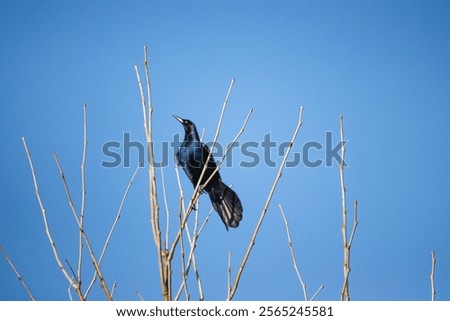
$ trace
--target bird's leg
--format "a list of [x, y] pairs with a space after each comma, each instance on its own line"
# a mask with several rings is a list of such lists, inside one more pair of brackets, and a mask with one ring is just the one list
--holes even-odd
[[[204, 191], [204, 187], [203, 185], [199, 185], [198, 191], [199, 189], [199, 194], [202, 194]], [[197, 211], [197, 209], [194, 203], [192, 206], [192, 209], [195, 211]]]

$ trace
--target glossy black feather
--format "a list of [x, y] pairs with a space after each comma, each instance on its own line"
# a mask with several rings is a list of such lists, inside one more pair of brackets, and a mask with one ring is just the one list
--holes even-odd
[[[242, 214], [243, 210], [241, 202], [237, 194], [231, 188], [224, 184], [218, 171], [213, 176], [206, 186], [205, 184], [216, 168], [216, 164], [214, 159], [211, 155], [200, 184], [209, 195], [212, 204], [214, 208], [218, 213], [224, 223], [226, 228], [231, 227], [235, 228], [239, 226], [239, 223], [242, 219]], [[174, 116], [183, 126], [185, 133], [184, 140], [175, 156], [175, 160], [178, 166], [181, 166], [189, 179], [195, 188], [200, 178], [204, 166], [205, 166], [209, 153], [209, 148], [200, 141], [198, 133], [195, 124], [189, 120]]]

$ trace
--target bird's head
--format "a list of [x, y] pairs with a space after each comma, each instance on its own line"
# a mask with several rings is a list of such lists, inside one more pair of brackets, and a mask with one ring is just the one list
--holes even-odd
[[186, 133], [189, 133], [196, 130], [195, 124], [191, 121], [187, 119], [184, 119], [178, 116], [174, 115], [173, 116], [174, 118], [181, 123]]

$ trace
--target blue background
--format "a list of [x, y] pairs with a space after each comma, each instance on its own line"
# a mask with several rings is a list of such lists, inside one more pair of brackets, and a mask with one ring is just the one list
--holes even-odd
[[[57, 152], [78, 210], [81, 197], [80, 170], [83, 128], [82, 103], [88, 105], [88, 132], [86, 229], [97, 254], [101, 249], [127, 184], [138, 161], [137, 148], [131, 150], [131, 167], [104, 168], [101, 161], [111, 160], [101, 153], [103, 144], [110, 141], [123, 142], [123, 133], [130, 133], [130, 140], [144, 142], [143, 119], [134, 67], [138, 63], [142, 74], [143, 45], [148, 43], [153, 92], [155, 153], [158, 160], [162, 157], [162, 142], [171, 142], [183, 129], [170, 115], [176, 114], [194, 121], [200, 130], [205, 128], [205, 141], [213, 138], [222, 103], [231, 79], [236, 78], [219, 140], [224, 146], [233, 139], [250, 107], [255, 109], [240, 141], [262, 142], [268, 132], [277, 143], [289, 140], [296, 124], [300, 104], [305, 106], [304, 123], [292, 152], [300, 153], [306, 142], [325, 143], [325, 132], [333, 132], [334, 145], [339, 139], [339, 116], [343, 114], [347, 147], [346, 180], [350, 223], [353, 199], [359, 200], [359, 224], [351, 253], [350, 295], [353, 300], [430, 300], [431, 249], [437, 253], [435, 280], [438, 300], [450, 300], [450, 207], [449, 134], [450, 106], [450, 3], [446, 1], [317, 1], [2, 1], [0, 16], [0, 82], [1, 132], [0, 241], [36, 298], [42, 300], [68, 300], [68, 285], [55, 262], [45, 232], [21, 138], [25, 135], [34, 161], [41, 194], [47, 211], [50, 226], [61, 257], [76, 267], [78, 233], [51, 153]], [[299, 266], [310, 296], [323, 284], [318, 300], [338, 300], [343, 283], [340, 186], [337, 162], [331, 166], [307, 167], [302, 164], [284, 171], [237, 291], [236, 300], [302, 300], [303, 295], [292, 265], [284, 224], [277, 208], [281, 202], [288, 218]], [[232, 184], [244, 204], [244, 218], [238, 229], [227, 232], [215, 212], [197, 243], [197, 259], [206, 300], [224, 300], [227, 292], [227, 252], [232, 251], [232, 275], [236, 273], [277, 171], [262, 162], [250, 169], [238, 165], [245, 158], [234, 149], [232, 166], [220, 170], [225, 183]], [[146, 169], [141, 169], [131, 190], [102, 267], [108, 284], [116, 283], [115, 300], [138, 300], [137, 291], [147, 300], [161, 300], [159, 277], [149, 219], [148, 178]], [[27, 295], [5, 260], [0, 258], [0, 300], [28, 300]], [[170, 148], [165, 173], [173, 239], [178, 218], [179, 193]], [[173, 265], [174, 291], [180, 283], [180, 262], [178, 253]], [[208, 196], [201, 196], [200, 215], [204, 219], [210, 207]], [[85, 256], [85, 287], [92, 276], [92, 267]], [[189, 279], [191, 299], [199, 299], [195, 279]], [[97, 283], [89, 299], [105, 299]], [[183, 173], [182, 182], [187, 196], [193, 189]], [[324, 159], [324, 149], [310, 154], [311, 159]], [[281, 160], [275, 148], [271, 158], [279, 165]], [[259, 156], [264, 157], [262, 148], [253, 149]], [[165, 208], [160, 197], [163, 221]]]

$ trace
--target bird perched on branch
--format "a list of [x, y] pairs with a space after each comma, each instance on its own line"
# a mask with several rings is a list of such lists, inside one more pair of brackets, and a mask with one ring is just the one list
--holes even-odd
[[181, 123], [185, 132], [184, 140], [175, 156], [175, 161], [177, 165], [182, 167], [184, 171], [195, 188], [199, 182], [201, 174], [208, 159], [205, 171], [200, 182], [202, 189], [208, 193], [212, 204], [214, 208], [218, 213], [224, 223], [227, 230], [231, 227], [235, 228], [239, 226], [239, 223], [242, 219], [242, 214], [243, 210], [240, 199], [236, 193], [222, 181], [219, 171], [215, 171], [217, 167], [212, 155], [208, 158], [210, 151], [208, 147], [200, 141], [200, 139], [195, 124], [191, 121], [174, 115], [173, 117]]

